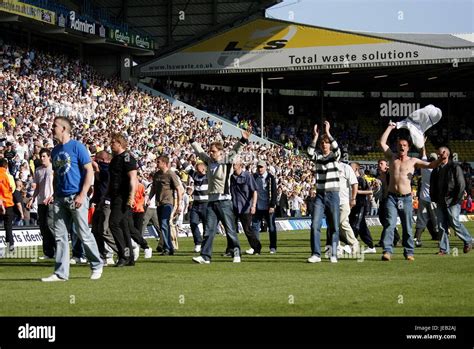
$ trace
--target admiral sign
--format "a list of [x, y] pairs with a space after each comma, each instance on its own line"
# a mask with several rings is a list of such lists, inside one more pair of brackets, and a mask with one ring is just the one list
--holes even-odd
[[105, 38], [106, 32], [105, 27], [99, 23], [95, 22], [91, 22], [84, 18], [77, 16], [76, 15], [75, 11], [70, 11], [68, 21], [68, 28], [77, 31], [93, 35], [96, 35]]
[[61, 13], [58, 17], [58, 26], [65, 28], [66, 26], [66, 17]]

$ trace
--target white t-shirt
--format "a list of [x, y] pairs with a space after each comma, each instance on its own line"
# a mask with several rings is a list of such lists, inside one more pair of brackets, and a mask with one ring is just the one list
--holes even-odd
[[341, 162], [338, 164], [338, 168], [340, 183], [339, 191], [340, 201], [340, 205], [349, 203], [350, 199], [351, 191], [351, 186], [354, 184], [358, 184], [358, 181], [353, 169], [347, 164]]
[[[421, 184], [420, 199], [425, 201], [427, 202], [431, 202], [430, 193], [430, 181], [432, 170], [433, 169], [421, 169]], [[427, 161], [427, 157], [423, 157], [422, 159], [423, 161]]]
[[300, 196], [296, 196], [292, 198], [291, 197], [289, 201], [289, 205], [291, 209], [292, 210], [300, 210], [301, 208], [301, 203], [302, 205], [304, 201], [303, 200]]
[[18, 145], [17, 145], [15, 149], [17, 153], [19, 156], [20, 160], [22, 160], [26, 159], [24, 155], [28, 153], [28, 146], [25, 144], [22, 145], [24, 146]]

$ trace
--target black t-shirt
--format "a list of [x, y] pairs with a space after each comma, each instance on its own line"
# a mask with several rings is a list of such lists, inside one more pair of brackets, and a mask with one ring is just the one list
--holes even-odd
[[[368, 195], [358, 194], [357, 193], [356, 200], [356, 205], [359, 206], [365, 206], [368, 201]], [[369, 186], [366, 180], [361, 176], [359, 176], [358, 178], [357, 176], [358, 182], [358, 189], [360, 190], [364, 190], [364, 191], [369, 189]]]
[[[42, 165], [41, 160], [40, 158], [37, 158], [33, 160], [34, 166], [36, 168], [38, 168]], [[32, 158], [33, 157], [30, 157], [30, 161]]]
[[16, 151], [12, 150], [8, 151], [6, 151], [4, 152], [4, 156], [9, 162], [10, 165], [13, 161], [13, 159], [16, 155]]
[[19, 203], [23, 204], [22, 199], [22, 194], [20, 191], [16, 190], [13, 193], [13, 200], [15, 205], [14, 206], [14, 212], [16, 216], [20, 217], [21, 215], [21, 214], [17, 206], [18, 202]]
[[114, 156], [110, 164], [109, 168], [110, 180], [109, 185], [108, 196], [112, 199], [119, 197], [127, 201], [131, 189], [130, 184], [130, 180], [128, 174], [130, 171], [137, 170], [137, 163], [135, 159], [127, 150], [119, 155]]
[[100, 170], [99, 174], [95, 176], [94, 189], [94, 194], [91, 200], [91, 203], [99, 204], [102, 199], [111, 199], [106, 196], [108, 188], [110, 176], [109, 171], [109, 164], [102, 162], [98, 164]]

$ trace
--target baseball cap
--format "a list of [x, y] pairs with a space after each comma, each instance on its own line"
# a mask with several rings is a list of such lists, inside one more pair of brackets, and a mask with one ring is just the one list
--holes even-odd
[[266, 167], [266, 162], [262, 160], [260, 160], [259, 162], [258, 160], [257, 167], [264, 167], [262, 166]]

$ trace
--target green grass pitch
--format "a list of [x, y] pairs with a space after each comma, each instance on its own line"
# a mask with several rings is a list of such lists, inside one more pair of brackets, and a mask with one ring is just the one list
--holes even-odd
[[[87, 265], [71, 266], [70, 281], [60, 283], [41, 283], [40, 278], [50, 275], [54, 269], [52, 260], [33, 263], [25, 259], [0, 259], [0, 316], [7, 316], [472, 316], [474, 312], [472, 299], [474, 287], [474, 252], [463, 254], [461, 241], [456, 237], [451, 237], [451, 246], [458, 249], [458, 255], [437, 256], [437, 243], [429, 240], [429, 234], [424, 232], [424, 247], [415, 249], [415, 262], [404, 261], [401, 247], [396, 248], [392, 262], [381, 262], [381, 249], [377, 247], [377, 254], [365, 255], [363, 262], [352, 259], [340, 259], [338, 264], [332, 264], [325, 258], [320, 264], [310, 264], [305, 261], [310, 256], [309, 231], [279, 233], [278, 254], [268, 254], [268, 235], [262, 232], [263, 254], [259, 256], [243, 256], [241, 264], [233, 264], [231, 258], [220, 257], [225, 247], [225, 238], [217, 235], [214, 246], [214, 257], [210, 265], [199, 265], [192, 262], [192, 238], [180, 239], [180, 248], [176, 256], [157, 256], [145, 261], [142, 251], [135, 267], [105, 268], [102, 279], [95, 281], [89, 280], [90, 271]], [[249, 247], [244, 235], [239, 235], [243, 251]], [[371, 228], [375, 241], [379, 238], [381, 228]], [[466, 227], [474, 234], [474, 222], [468, 222]], [[151, 240], [153, 249], [157, 244]]]

